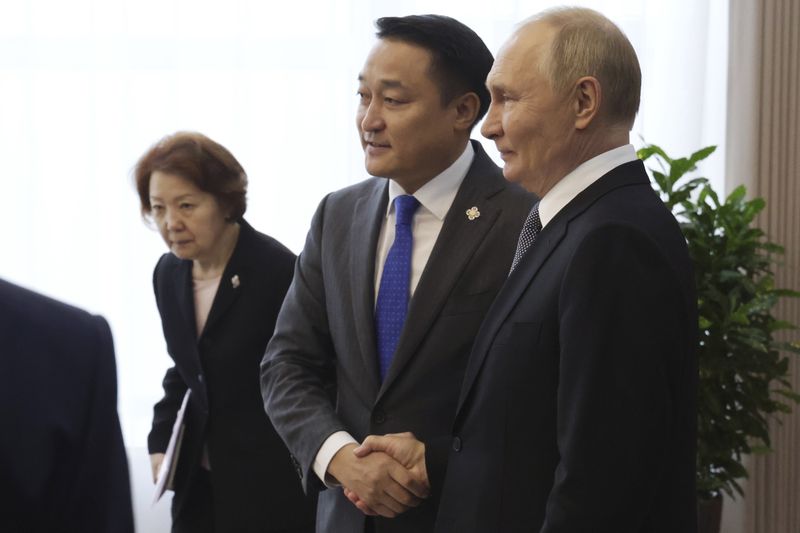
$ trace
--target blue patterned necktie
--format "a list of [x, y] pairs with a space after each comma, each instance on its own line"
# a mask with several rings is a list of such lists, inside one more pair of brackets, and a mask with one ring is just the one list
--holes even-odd
[[382, 275], [376, 304], [375, 322], [381, 381], [385, 377], [397, 346], [404, 324], [408, 307], [412, 244], [413, 240], [411, 226], [414, 214], [420, 203], [411, 195], [396, 196], [394, 202], [396, 215], [395, 238], [387, 256]]
[[537, 202], [531, 210], [524, 224], [520, 234], [517, 246], [509, 274], [515, 269], [522, 258], [535, 241], [542, 228], [539, 212], [539, 202]]

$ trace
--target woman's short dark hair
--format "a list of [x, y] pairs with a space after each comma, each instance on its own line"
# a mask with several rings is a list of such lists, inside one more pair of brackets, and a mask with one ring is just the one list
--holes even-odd
[[432, 57], [431, 66], [431, 75], [440, 89], [443, 104], [447, 105], [455, 98], [470, 92], [476, 93], [480, 101], [480, 108], [472, 127], [485, 115], [490, 103], [490, 96], [485, 84], [487, 76], [492, 66], [494, 58], [482, 39], [471, 29], [459, 21], [446, 16], [429, 14], [400, 17], [384, 17], [377, 20], [377, 37], [381, 39], [393, 39], [419, 46], [429, 51]]
[[246, 211], [247, 176], [241, 165], [227, 149], [204, 135], [196, 132], [178, 132], [161, 139], [148, 150], [138, 161], [134, 169], [134, 179], [139, 196], [141, 213], [145, 219], [149, 219], [151, 212], [149, 189], [152, 173], [157, 171], [177, 175], [191, 182], [199, 189], [213, 195], [228, 219], [237, 221]]

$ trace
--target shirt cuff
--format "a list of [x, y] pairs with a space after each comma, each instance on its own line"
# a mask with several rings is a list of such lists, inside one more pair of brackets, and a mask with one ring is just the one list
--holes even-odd
[[332, 488], [340, 485], [331, 477], [327, 475], [327, 469], [333, 457], [340, 449], [349, 444], [359, 444], [347, 431], [337, 431], [329, 436], [323, 443], [316, 456], [313, 465], [313, 470], [326, 487]]

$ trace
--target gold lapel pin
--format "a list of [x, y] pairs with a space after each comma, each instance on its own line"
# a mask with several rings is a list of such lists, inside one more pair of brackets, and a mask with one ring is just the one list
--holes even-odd
[[479, 217], [480, 216], [480, 212], [476, 206], [474, 206], [467, 210], [466, 209], [466, 213], [468, 220], [472, 221]]
[[231, 279], [231, 283], [233, 288], [235, 289], [239, 287], [240, 285], [240, 280], [238, 275], [233, 275], [233, 276]]

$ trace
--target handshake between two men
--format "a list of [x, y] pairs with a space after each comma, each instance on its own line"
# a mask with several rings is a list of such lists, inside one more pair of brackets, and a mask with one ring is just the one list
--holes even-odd
[[344, 446], [335, 454], [328, 467], [328, 473], [341, 484], [345, 495], [359, 510], [368, 515], [392, 518], [420, 504], [431, 492], [425, 462], [425, 445], [416, 439], [411, 432], [378, 436], [368, 436], [361, 445], [351, 444]]

